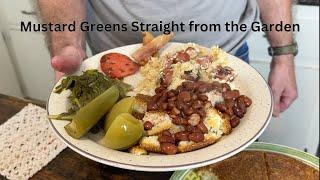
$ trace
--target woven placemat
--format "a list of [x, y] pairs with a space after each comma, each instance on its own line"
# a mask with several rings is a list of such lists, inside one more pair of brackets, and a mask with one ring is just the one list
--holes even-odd
[[32, 104], [28, 104], [22, 110], [0, 126], [0, 174], [9, 179], [27, 179], [31, 177], [43, 167], [45, 166], [61, 152], [66, 146], [62, 141], [58, 139], [51, 129], [48, 122], [46, 110], [37, 106]]

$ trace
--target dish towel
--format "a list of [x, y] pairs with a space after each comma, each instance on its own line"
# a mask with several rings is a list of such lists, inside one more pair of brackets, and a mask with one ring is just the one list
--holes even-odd
[[45, 166], [61, 152], [66, 146], [61, 140], [57, 138], [50, 127], [48, 122], [46, 110], [37, 106], [32, 104], [28, 104], [22, 110], [0, 126], [0, 174], [9, 179], [27, 179], [31, 177], [43, 167]]

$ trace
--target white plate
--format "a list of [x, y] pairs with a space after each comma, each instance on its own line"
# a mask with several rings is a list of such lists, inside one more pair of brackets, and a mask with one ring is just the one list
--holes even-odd
[[[269, 122], [272, 114], [273, 104], [272, 95], [269, 87], [261, 75], [252, 67], [236, 57], [230, 55], [229, 60], [233, 62], [229, 65], [239, 74], [234, 82], [235, 88], [240, 89], [241, 94], [245, 94], [251, 98], [253, 102], [245, 116], [241, 121], [238, 127], [235, 128], [230, 135], [224, 136], [216, 143], [207, 147], [191, 152], [173, 155], [160, 155], [160, 154], [140, 156], [130, 154], [130, 153], [118, 151], [106, 148], [95, 142], [96, 136], [88, 135], [80, 139], [75, 139], [68, 135], [63, 127], [69, 122], [55, 120], [49, 121], [54, 131], [60, 138], [69, 147], [78, 153], [92, 160], [108, 165], [132, 170], [147, 171], [171, 171], [194, 168], [214, 163], [225, 159], [243, 150], [257, 139], [265, 129]], [[142, 44], [134, 44], [113, 49], [100, 53], [84, 61], [80, 70], [75, 74], [79, 74], [83, 71], [89, 69], [99, 69], [100, 58], [106, 53], [115, 52], [121, 53], [129, 56]], [[56, 114], [67, 111], [67, 93], [63, 93], [59, 94], [51, 93], [47, 105], [48, 114]], [[178, 45], [178, 43], [171, 43], [164, 48], [169, 50]]]

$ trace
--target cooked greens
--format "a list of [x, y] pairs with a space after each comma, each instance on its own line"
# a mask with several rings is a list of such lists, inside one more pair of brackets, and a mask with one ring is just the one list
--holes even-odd
[[131, 86], [122, 82], [121, 80], [112, 79], [104, 75], [97, 70], [86, 70], [83, 74], [79, 76], [73, 75], [66, 78], [62, 80], [61, 84], [55, 88], [54, 92], [60, 94], [64, 90], [69, 90], [72, 92], [68, 98], [72, 108], [69, 109], [67, 114], [71, 114], [77, 111], [109, 88], [114, 85], [119, 89], [120, 95], [121, 98], [125, 97], [126, 92], [130, 90]]

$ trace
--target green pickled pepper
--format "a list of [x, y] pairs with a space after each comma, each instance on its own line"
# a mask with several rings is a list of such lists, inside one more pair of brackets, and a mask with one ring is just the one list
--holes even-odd
[[112, 86], [100, 95], [84, 106], [78, 110], [73, 118], [71, 123], [68, 124], [64, 127], [67, 133], [74, 138], [79, 139], [89, 131], [112, 107], [117, 101], [119, 97], [119, 91], [117, 87], [116, 86]]

